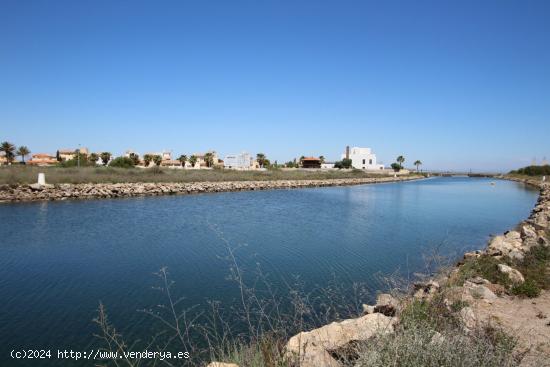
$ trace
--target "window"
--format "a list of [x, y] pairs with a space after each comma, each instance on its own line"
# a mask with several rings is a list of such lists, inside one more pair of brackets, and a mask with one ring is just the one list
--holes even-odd
[[369, 159], [369, 164], [372, 165], [372, 159]]
[[365, 164], [365, 159], [364, 160], [363, 158], [362, 163]]

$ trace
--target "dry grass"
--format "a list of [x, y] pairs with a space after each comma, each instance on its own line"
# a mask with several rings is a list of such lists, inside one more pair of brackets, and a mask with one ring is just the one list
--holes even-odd
[[47, 182], [52, 184], [65, 183], [118, 183], [141, 182], [205, 182], [271, 180], [300, 180], [323, 179], [354, 178], [380, 177], [380, 174], [369, 174], [359, 170], [324, 171], [314, 170], [282, 170], [278, 169], [263, 171], [241, 171], [217, 169], [209, 170], [188, 170], [152, 168], [148, 169], [132, 168], [128, 169], [109, 167], [70, 167], [66, 168], [62, 167], [0, 166], [0, 184], [7, 184], [11, 185], [36, 183], [39, 172], [45, 173]]

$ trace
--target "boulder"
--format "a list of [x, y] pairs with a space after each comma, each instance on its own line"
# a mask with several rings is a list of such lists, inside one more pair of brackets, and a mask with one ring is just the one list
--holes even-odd
[[377, 300], [374, 309], [374, 313], [381, 313], [387, 316], [394, 316], [397, 310], [399, 304], [398, 300], [389, 294], [383, 293], [377, 296]]
[[339, 367], [342, 365], [331, 354], [330, 352], [344, 347], [351, 342], [367, 340], [378, 333], [393, 333], [396, 319], [378, 313], [365, 315], [359, 318], [346, 320], [339, 322], [334, 322], [317, 329], [306, 332], [302, 332], [290, 338], [285, 348], [285, 353], [288, 358], [295, 362], [299, 367]]
[[509, 279], [514, 283], [519, 284], [524, 282], [525, 281], [523, 275], [516, 269], [504, 264], [498, 264], [498, 270], [502, 273], [508, 275]]
[[370, 305], [366, 304], [363, 304], [362, 306], [363, 310], [363, 314], [371, 314], [375, 312], [375, 306]]
[[488, 301], [489, 303], [498, 298], [486, 285], [481, 285], [473, 283], [470, 281], [466, 281], [463, 286], [463, 287], [466, 292], [466, 294], [470, 296], [474, 299], [482, 299]]

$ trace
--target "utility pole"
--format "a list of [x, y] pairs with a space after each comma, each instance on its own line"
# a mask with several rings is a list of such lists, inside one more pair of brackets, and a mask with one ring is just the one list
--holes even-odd
[[80, 143], [78, 146], [77, 155], [77, 167], [80, 168], [80, 145], [81, 147]]

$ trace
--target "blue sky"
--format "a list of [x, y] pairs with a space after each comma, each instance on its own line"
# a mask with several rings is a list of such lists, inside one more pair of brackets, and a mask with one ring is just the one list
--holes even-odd
[[0, 140], [28, 146], [34, 152], [52, 152], [61, 147], [89, 146], [94, 152], [107, 150], [119, 155], [129, 147], [140, 152], [171, 149], [177, 154], [216, 149], [221, 155], [243, 151], [266, 153], [269, 158], [282, 162], [301, 155], [323, 155], [331, 160], [339, 158], [346, 145], [372, 147], [386, 165], [402, 153], [410, 163], [419, 158], [427, 169], [507, 170], [550, 155], [550, 1], [463, 0], [457, 1], [257, 1], [137, 1], [64, 1], [0, 0]]

